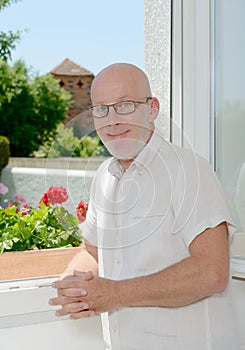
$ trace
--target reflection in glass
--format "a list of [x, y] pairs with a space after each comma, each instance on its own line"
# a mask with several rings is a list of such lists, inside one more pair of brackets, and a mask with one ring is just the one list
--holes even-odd
[[245, 233], [245, 126], [245, 70], [244, 66], [245, 58], [245, 23], [244, 19], [245, 7], [245, 0], [217, 0], [215, 3], [214, 15], [215, 59], [215, 113], [216, 143], [215, 147], [216, 159], [216, 171], [228, 195], [229, 203], [233, 217], [237, 225], [237, 230]]

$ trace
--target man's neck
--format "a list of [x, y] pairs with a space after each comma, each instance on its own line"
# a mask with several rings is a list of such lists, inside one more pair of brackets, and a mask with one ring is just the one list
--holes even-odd
[[[137, 155], [132, 159], [119, 159], [120, 162], [124, 169], [125, 170], [127, 170], [133, 162], [138, 155]], [[149, 136], [146, 142], [146, 144], [149, 142], [152, 136], [154, 130], [152, 130], [151, 132], [150, 130]]]
[[120, 159], [119, 161], [123, 167], [125, 171], [126, 170], [130, 167], [130, 166], [134, 160], [135, 159], [125, 160]]

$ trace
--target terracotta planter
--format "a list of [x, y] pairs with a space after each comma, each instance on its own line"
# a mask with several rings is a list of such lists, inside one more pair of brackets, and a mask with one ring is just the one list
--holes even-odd
[[53, 276], [61, 274], [63, 272], [70, 261], [74, 256], [76, 254], [81, 250], [78, 246], [73, 248], [66, 248], [48, 249], [27, 251], [17, 252], [6, 252], [0, 255], [0, 280], [9, 280], [27, 278], [46, 276]]

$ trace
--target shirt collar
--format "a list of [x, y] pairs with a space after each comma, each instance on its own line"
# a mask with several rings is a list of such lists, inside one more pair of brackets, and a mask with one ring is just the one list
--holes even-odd
[[[132, 168], [136, 168], [139, 174], [142, 174], [144, 170], [149, 164], [153, 159], [158, 152], [163, 139], [159, 132], [155, 129], [149, 141], [144, 147], [135, 159], [127, 170], [131, 169]], [[109, 165], [108, 169], [111, 174], [119, 179], [123, 176], [125, 170], [120, 162], [117, 158], [113, 157]]]

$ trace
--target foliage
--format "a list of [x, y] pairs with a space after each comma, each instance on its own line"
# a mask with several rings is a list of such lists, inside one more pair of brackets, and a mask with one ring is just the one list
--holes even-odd
[[47, 157], [51, 158], [60, 157], [69, 157], [67, 156], [76, 157], [81, 157], [85, 158], [93, 156], [107, 156], [108, 154], [102, 145], [100, 140], [97, 135], [92, 137], [88, 135], [81, 138], [74, 136], [73, 128], [69, 127], [64, 127], [64, 124], [59, 124], [56, 130], [56, 136], [50, 136], [48, 141], [39, 147], [38, 151], [33, 152], [34, 157]]
[[[0, 58], [6, 61], [11, 58], [11, 53], [16, 47], [16, 43], [20, 41], [21, 39], [22, 31], [16, 31], [15, 33], [9, 30], [10, 31], [6, 32], [0, 31]], [[10, 5], [11, 3], [19, 1], [17, 0], [1, 0], [0, 3], [0, 12]], [[24, 30], [27, 31], [27, 29]]]
[[68, 196], [64, 187], [55, 187], [51, 186], [49, 190], [44, 194], [40, 201], [38, 208], [31, 208], [25, 204], [19, 209], [17, 205], [11, 205], [6, 208], [0, 207], [0, 253], [7, 251], [17, 251], [65, 247], [80, 246], [83, 235], [78, 226], [79, 222], [85, 221], [87, 206], [82, 200], [77, 207], [77, 216], [69, 213], [61, 204], [67, 200]]
[[77, 150], [79, 156], [82, 157], [90, 157], [98, 154], [98, 155], [100, 154], [96, 153], [98, 148], [99, 148], [100, 142], [100, 140], [98, 136], [93, 137], [89, 136], [85, 136], [87, 137], [83, 137], [81, 141]]
[[30, 78], [28, 70], [23, 61], [16, 61], [12, 68], [5, 62], [0, 59], [0, 116], [1, 132], [4, 136], [9, 137], [11, 156], [28, 156], [53, 135], [57, 125], [66, 118], [67, 111], [71, 102], [71, 98], [70, 94], [60, 87], [58, 81], [50, 74], [41, 77], [37, 76]]
[[15, 251], [35, 249], [54, 248], [68, 246], [79, 246], [81, 242], [81, 235], [78, 228], [78, 219], [74, 216], [68, 213], [67, 210], [62, 207], [51, 208], [42, 204], [39, 209], [31, 209], [28, 215], [23, 216], [23, 210], [17, 212], [16, 207], [2, 208], [0, 210], [0, 230], [1, 234], [0, 239], [0, 254], [4, 251]]
[[3, 167], [4, 167], [8, 164], [10, 153], [9, 142], [8, 138], [4, 137], [5, 136], [0, 136], [0, 174]]
[[72, 128], [64, 128], [63, 124], [59, 124], [56, 130], [56, 134], [52, 136], [50, 136], [48, 140], [42, 145], [41, 145], [37, 151], [33, 152], [34, 157], [47, 157], [54, 158], [62, 156], [64, 157], [73, 155], [80, 142], [78, 138], [74, 136]]
[[21, 37], [21, 33], [22, 32], [18, 31], [15, 33], [11, 32], [13, 31], [8, 31], [7, 33], [3, 32], [0, 32], [0, 58], [6, 61], [9, 59], [11, 59], [11, 51], [15, 49], [16, 45], [14, 44], [19, 41], [20, 41]]
[[5, 8], [11, 5], [11, 3], [15, 3], [19, 1], [20, 0], [1, 0], [0, 3], [0, 12]]

